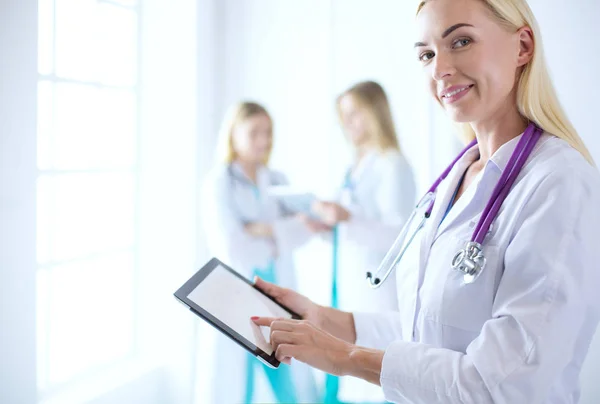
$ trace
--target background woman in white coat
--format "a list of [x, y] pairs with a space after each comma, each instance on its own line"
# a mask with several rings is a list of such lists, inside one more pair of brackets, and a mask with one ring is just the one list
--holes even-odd
[[[407, 219], [415, 203], [415, 185], [411, 169], [400, 150], [388, 100], [383, 88], [377, 82], [365, 81], [354, 85], [337, 98], [337, 108], [341, 125], [354, 151], [354, 163], [348, 168], [336, 202], [323, 201], [316, 204], [315, 209], [326, 225], [333, 226], [333, 276], [332, 305], [342, 310], [365, 312], [397, 310], [396, 286], [391, 282], [375, 292], [367, 286], [364, 276], [366, 270], [375, 270]], [[338, 399], [344, 402], [383, 402], [381, 390], [370, 384], [353, 378], [337, 378], [329, 376], [326, 380], [325, 402], [331, 403]]]
[[[202, 199], [204, 204], [202, 217], [211, 254], [217, 257], [247, 278], [257, 275], [287, 287], [296, 287], [292, 255], [292, 249], [307, 239], [309, 235], [301, 221], [268, 194], [269, 187], [288, 183], [284, 175], [267, 168], [273, 141], [273, 122], [265, 108], [253, 102], [244, 102], [233, 107], [225, 120], [220, 134], [222, 162], [217, 165], [207, 178]], [[215, 403], [263, 402], [273, 400], [280, 402], [315, 402], [316, 393], [311, 370], [301, 363], [288, 369], [273, 370], [265, 366], [231, 341], [219, 336], [214, 380]]]
[[[478, 139], [458, 159], [439, 188], [433, 211], [395, 270], [399, 300], [398, 313], [350, 313], [317, 306], [299, 294], [259, 281], [258, 286], [304, 316], [304, 321], [276, 321], [256, 318], [257, 325], [271, 325], [271, 341], [280, 359], [295, 358], [330, 373], [357, 377], [381, 386], [387, 400], [400, 403], [574, 403], [579, 401], [579, 374], [600, 317], [598, 232], [600, 228], [600, 176], [591, 156], [561, 108], [545, 65], [539, 31], [532, 13], [525, 0], [427, 0], [418, 9], [415, 57], [421, 64], [433, 95], [450, 117]], [[455, 269], [455, 254], [475, 237], [486, 260], [478, 278], [474, 279]], [[499, 210], [473, 236], [474, 228], [495, 198], [495, 189], [507, 198], [495, 205]], [[502, 181], [507, 178], [515, 180], [511, 185]]]

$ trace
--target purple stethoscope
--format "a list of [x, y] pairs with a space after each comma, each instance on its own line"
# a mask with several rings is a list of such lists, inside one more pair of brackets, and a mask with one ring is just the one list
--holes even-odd
[[[485, 266], [486, 262], [482, 245], [488, 231], [507, 195], [538, 140], [542, 134], [542, 130], [534, 124], [530, 123], [519, 141], [490, 197], [476, 226], [470, 241], [466, 243], [465, 247], [455, 254], [451, 264], [452, 268], [463, 274], [464, 283], [471, 284], [478, 278]], [[417, 205], [390, 249], [374, 274], [367, 272], [367, 278], [369, 285], [373, 288], [379, 288], [397, 266], [417, 234], [424, 226], [426, 221], [430, 216], [434, 205], [438, 186], [447, 176], [454, 166], [468, 150], [478, 143], [476, 138], [458, 155], [433, 184]]]

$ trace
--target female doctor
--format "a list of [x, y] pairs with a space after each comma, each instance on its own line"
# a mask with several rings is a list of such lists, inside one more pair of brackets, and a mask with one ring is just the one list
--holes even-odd
[[[458, 158], [437, 191], [437, 198], [424, 225], [394, 267], [398, 290], [399, 312], [378, 314], [350, 313], [318, 306], [297, 293], [257, 279], [258, 287], [304, 316], [302, 321], [253, 318], [258, 325], [269, 325], [277, 357], [284, 361], [294, 358], [330, 373], [355, 376], [381, 386], [388, 401], [407, 403], [573, 403], [579, 401], [579, 373], [598, 322], [600, 310], [597, 232], [600, 227], [600, 176], [588, 151], [561, 109], [546, 68], [536, 21], [525, 0], [431, 0], [420, 3], [417, 16], [419, 32], [414, 51], [429, 81], [430, 90], [453, 120], [475, 135], [477, 141]], [[386, 272], [375, 274], [381, 284]]]
[[[388, 99], [382, 87], [374, 81], [364, 81], [356, 84], [340, 95], [337, 100], [338, 115], [345, 134], [354, 149], [355, 161], [347, 171], [336, 202], [320, 201], [313, 208], [325, 224], [333, 227], [332, 241], [333, 251], [332, 307], [347, 311], [375, 312], [398, 309], [396, 286], [390, 282], [378, 290], [371, 290], [364, 281], [364, 270], [376, 269], [408, 217], [415, 203], [415, 185], [410, 166], [400, 151]], [[344, 402], [380, 402], [384, 399], [380, 389], [369, 383], [348, 377], [338, 379], [328, 374], [325, 385], [325, 401], [331, 403], [340, 400]]]
[[[272, 120], [265, 108], [256, 103], [244, 102], [233, 107], [224, 123], [220, 137], [223, 160], [209, 175], [206, 181], [203, 198], [204, 203], [202, 215], [207, 239], [211, 253], [247, 277], [259, 276], [287, 287], [295, 287], [295, 278], [291, 250], [309, 238], [310, 234], [301, 221], [268, 195], [269, 186], [287, 184], [287, 179], [280, 173], [269, 169], [267, 165], [272, 147]], [[267, 367], [223, 337], [218, 338], [218, 357], [215, 374], [215, 403], [254, 402], [276, 401], [285, 403], [294, 402], [314, 402], [317, 396], [311, 369], [301, 362], [281, 372]]]

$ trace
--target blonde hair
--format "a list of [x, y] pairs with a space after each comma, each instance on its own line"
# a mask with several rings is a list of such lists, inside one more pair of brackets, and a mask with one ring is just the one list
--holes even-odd
[[[518, 82], [517, 97], [517, 106], [520, 113], [530, 121], [535, 123], [545, 131], [564, 140], [581, 154], [591, 165], [595, 166], [593, 158], [566, 115], [559, 102], [546, 65], [542, 44], [540, 31], [536, 20], [526, 0], [482, 0], [501, 25], [511, 31], [515, 32], [522, 27], [527, 26], [532, 30], [535, 42], [534, 52], [532, 58], [522, 71]], [[459, 125], [464, 139], [473, 139], [475, 134], [470, 124], [464, 123]], [[432, 0], [424, 0], [418, 5], [417, 14], [421, 11], [425, 4]]]
[[[258, 115], [265, 115], [271, 122], [271, 137], [273, 122], [270, 115], [264, 107], [258, 103], [246, 101], [234, 105], [228, 110], [220, 130], [219, 137], [219, 153], [222, 161], [229, 164], [233, 162], [237, 157], [233, 143], [233, 132], [235, 127], [248, 119]], [[267, 166], [271, 152], [270, 149], [262, 163]]]
[[342, 115], [340, 107], [341, 100], [346, 96], [350, 96], [360, 109], [365, 111], [368, 121], [369, 131], [368, 135], [370, 141], [374, 143], [379, 150], [383, 151], [389, 149], [400, 150], [390, 107], [387, 96], [383, 88], [378, 83], [371, 81], [364, 81], [356, 84], [348, 89], [338, 96], [336, 102], [338, 117], [342, 123]]

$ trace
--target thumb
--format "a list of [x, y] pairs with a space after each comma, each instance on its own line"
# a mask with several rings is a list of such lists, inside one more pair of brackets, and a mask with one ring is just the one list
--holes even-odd
[[269, 296], [279, 301], [281, 299], [285, 297], [286, 289], [279, 286], [270, 282], [264, 280], [257, 276], [255, 276], [255, 286]]
[[264, 280], [258, 276], [254, 276], [254, 284], [257, 288], [261, 290], [267, 294], [274, 297], [274, 294], [276, 291], [277, 286], [271, 283]]

